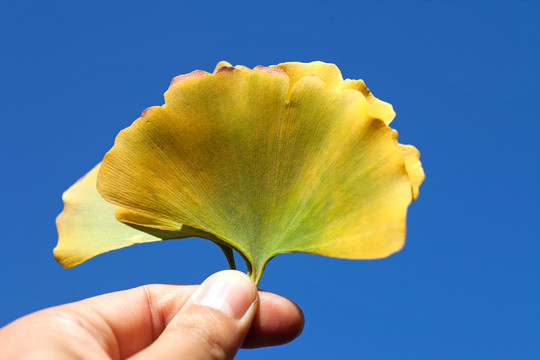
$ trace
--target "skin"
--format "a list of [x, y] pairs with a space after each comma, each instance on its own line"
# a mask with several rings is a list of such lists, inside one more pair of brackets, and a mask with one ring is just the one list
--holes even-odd
[[171, 285], [148, 285], [124, 291], [107, 294], [39, 311], [16, 320], [0, 330], [0, 359], [53, 359], [57, 360], [80, 359], [155, 359], [232, 359], [240, 347], [253, 348], [283, 344], [293, 340], [301, 333], [304, 323], [302, 311], [291, 301], [278, 295], [258, 290], [250, 278], [239, 271], [227, 270], [212, 275], [201, 286]]

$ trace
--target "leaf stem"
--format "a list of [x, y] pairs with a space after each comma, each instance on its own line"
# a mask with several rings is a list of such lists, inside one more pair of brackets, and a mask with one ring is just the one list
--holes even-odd
[[233, 250], [232, 248], [220, 243], [217, 243], [220, 247], [227, 259], [230, 269], [235, 270], [236, 270], [236, 266], [234, 256]]

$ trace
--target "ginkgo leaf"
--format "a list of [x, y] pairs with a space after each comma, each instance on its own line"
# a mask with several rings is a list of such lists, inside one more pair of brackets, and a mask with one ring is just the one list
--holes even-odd
[[112, 149], [105, 156], [98, 178], [98, 191], [105, 200], [117, 206], [116, 217], [125, 222], [171, 232], [194, 229], [239, 252], [246, 261], [252, 277], [258, 282], [266, 264], [275, 255], [292, 252], [304, 252], [351, 259], [371, 259], [385, 257], [401, 249], [404, 243], [407, 207], [418, 194], [418, 188], [424, 177], [417, 149], [397, 143], [396, 132], [387, 126], [395, 115], [391, 105], [376, 99], [362, 82], [343, 79], [336, 65], [317, 62], [309, 64], [290, 63], [252, 69], [221, 62], [212, 75], [198, 70], [175, 78], [165, 96], [165, 106], [148, 108], [139, 119], [119, 134]]
[[[180, 228], [184, 231], [168, 231], [135, 225], [129, 225], [119, 221], [115, 217], [115, 210], [116, 206], [104, 200], [99, 194], [96, 187], [96, 181], [99, 170], [101, 164], [98, 164], [87, 174], [68, 189], [63, 195], [64, 209], [56, 220], [59, 236], [58, 243], [53, 252], [56, 259], [60, 264], [67, 268], [75, 266], [97, 255], [132, 245], [142, 243], [152, 242], [170, 239], [177, 239], [194, 236], [203, 237], [215, 241], [211, 236], [195, 229]], [[232, 268], [235, 260], [229, 250], [223, 249]], [[132, 212], [132, 216], [136, 216], [136, 212]], [[137, 219], [141, 222], [142, 216]]]

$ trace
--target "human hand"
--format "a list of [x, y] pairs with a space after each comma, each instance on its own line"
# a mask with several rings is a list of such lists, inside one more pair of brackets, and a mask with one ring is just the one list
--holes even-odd
[[0, 329], [0, 360], [24, 359], [57, 360], [80, 359], [150, 359], [154, 360], [181, 359], [232, 359], [240, 347], [251, 348], [283, 344], [295, 338], [301, 333], [304, 322], [302, 311], [289, 300], [274, 294], [258, 290], [251, 279], [239, 271], [227, 270], [211, 275], [201, 286], [171, 285], [148, 285], [124, 291], [102, 295], [77, 302], [46, 309], [23, 317]]

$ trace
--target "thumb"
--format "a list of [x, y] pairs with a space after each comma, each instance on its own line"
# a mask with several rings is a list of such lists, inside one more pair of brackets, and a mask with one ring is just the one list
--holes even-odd
[[258, 306], [258, 291], [253, 281], [246, 274], [233, 270], [225, 270], [217, 273], [209, 277], [190, 298], [155, 342], [147, 348], [134, 356], [132, 360], [154, 359], [158, 360], [175, 359], [232, 359], [241, 345], [249, 330]]

